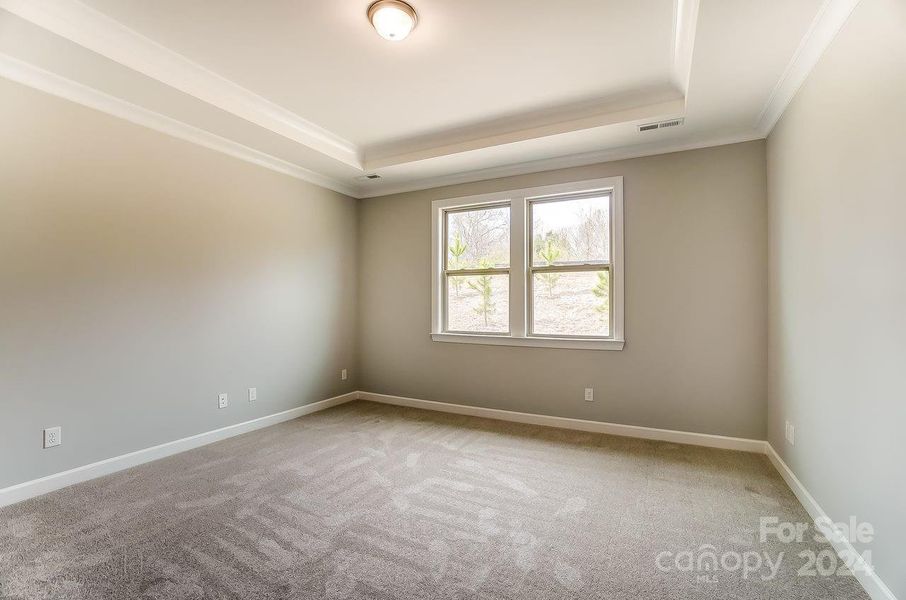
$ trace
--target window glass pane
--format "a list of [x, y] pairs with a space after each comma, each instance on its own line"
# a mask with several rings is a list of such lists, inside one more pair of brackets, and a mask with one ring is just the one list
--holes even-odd
[[447, 276], [447, 327], [449, 331], [505, 333], [509, 331], [509, 274], [498, 275], [462, 276]]
[[609, 271], [542, 273], [534, 273], [532, 285], [532, 304], [533, 333], [545, 335], [576, 335], [605, 337], [609, 335], [609, 320], [610, 300]]
[[609, 260], [610, 232], [609, 212], [610, 196], [606, 194], [600, 197], [548, 202], [531, 203], [533, 230], [533, 266], [567, 265]]
[[494, 208], [447, 212], [447, 269], [465, 269], [499, 267], [505, 268], [509, 266], [510, 242], [510, 206], [494, 207]]

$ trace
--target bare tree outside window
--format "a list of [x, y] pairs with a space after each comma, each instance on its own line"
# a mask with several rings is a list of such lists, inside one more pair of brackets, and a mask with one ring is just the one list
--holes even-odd
[[458, 269], [470, 269], [479, 268], [480, 262], [485, 261], [493, 267], [505, 267], [509, 265], [509, 243], [510, 223], [508, 206], [450, 212], [447, 216], [448, 260], [448, 268], [454, 268], [450, 263], [454, 248], [460, 246], [459, 253], [455, 255]]

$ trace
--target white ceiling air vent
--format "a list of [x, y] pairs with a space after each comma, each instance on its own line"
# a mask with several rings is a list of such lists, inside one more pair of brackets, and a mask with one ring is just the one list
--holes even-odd
[[643, 132], [677, 126], [684, 124], [684, 118], [679, 118], [659, 122], [644, 124], [638, 127], [639, 132]]

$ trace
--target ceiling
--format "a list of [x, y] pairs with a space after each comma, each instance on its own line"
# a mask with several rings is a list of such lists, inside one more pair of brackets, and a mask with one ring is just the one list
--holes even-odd
[[[562, 0], [556, 3], [530, 0], [411, 0], [419, 15], [419, 26], [402, 43], [380, 39], [364, 16], [370, 0], [195, 0], [42, 0], [0, 0], [0, 76], [354, 196], [365, 197], [506, 175], [766, 137], [782, 111], [858, 0]], [[686, 121], [680, 127], [639, 133], [638, 124], [681, 117]]]

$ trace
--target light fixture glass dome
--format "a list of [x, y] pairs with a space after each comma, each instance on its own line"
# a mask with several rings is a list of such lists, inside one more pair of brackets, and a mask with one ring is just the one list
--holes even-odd
[[379, 0], [369, 7], [368, 14], [369, 19], [377, 32], [381, 37], [393, 41], [399, 41], [407, 37], [417, 22], [417, 16], [414, 9], [408, 4], [399, 0]]

